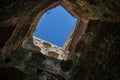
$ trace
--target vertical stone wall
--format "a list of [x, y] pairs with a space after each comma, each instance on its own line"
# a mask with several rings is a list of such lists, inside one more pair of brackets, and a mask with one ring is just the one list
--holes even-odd
[[77, 45], [75, 50], [73, 58], [75, 63], [71, 73], [71, 80], [119, 80], [120, 78], [120, 44], [120, 23], [118, 22], [108, 22], [94, 21], [90, 21], [88, 25], [88, 27], [86, 31]]
[[[25, 37], [29, 31], [30, 27], [33, 22], [36, 15], [41, 11], [53, 4], [53, 3], [59, 1], [57, 0], [42, 0], [44, 1], [38, 0], [34, 0], [36, 1], [30, 0], [24, 0], [26, 1], [20, 0], [9, 0], [7, 1], [1, 0], [0, 3], [1, 4], [0, 9], [0, 16], [1, 14], [0, 21], [0, 26], [1, 24], [0, 29], [5, 32], [1, 32], [1, 37], [3, 37], [3, 41], [1, 38], [0, 42], [1, 48], [0, 46], [1, 52], [0, 50], [1, 54], [0, 56], [3, 58], [11, 55], [12, 51], [16, 49], [19, 45], [20, 47], [22, 43], [26, 37]], [[7, 36], [5, 35], [6, 33], [7, 35]], [[33, 29], [34, 31], [34, 28]]]

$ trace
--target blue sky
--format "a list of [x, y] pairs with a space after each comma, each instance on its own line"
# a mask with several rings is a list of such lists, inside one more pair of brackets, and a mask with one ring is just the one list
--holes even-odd
[[39, 21], [36, 28], [35, 33], [34, 31], [34, 36], [35, 36], [42, 39], [52, 43], [60, 47], [61, 47], [65, 44], [64, 43], [66, 40], [69, 34], [72, 30], [77, 20], [77, 19], [72, 16], [61, 6], [58, 6], [54, 8], [50, 10], [49, 10], [43, 14], [43, 15]]

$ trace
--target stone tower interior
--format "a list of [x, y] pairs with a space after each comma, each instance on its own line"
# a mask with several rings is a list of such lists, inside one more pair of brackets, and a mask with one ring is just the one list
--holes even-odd
[[[120, 80], [120, 4], [120, 0], [65, 0], [0, 0], [0, 56], [0, 80]], [[33, 34], [36, 28], [38, 22], [41, 17], [46, 11], [58, 6], [59, 4], [66, 9], [71, 15], [77, 18], [77, 22], [74, 28], [71, 32], [64, 45], [62, 49], [54, 46], [52, 44], [42, 41], [37, 38], [33, 37]], [[34, 44], [38, 41], [44, 47]], [[42, 51], [47, 48], [47, 52]]]

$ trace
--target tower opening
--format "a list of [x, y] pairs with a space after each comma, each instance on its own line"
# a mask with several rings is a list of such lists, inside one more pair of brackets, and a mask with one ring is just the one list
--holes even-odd
[[60, 5], [56, 6], [56, 7], [45, 12], [39, 21], [36, 27], [36, 29], [34, 33], [34, 36], [41, 39], [53, 44], [59, 47], [63, 47], [64, 44], [69, 35], [72, 30], [74, 26], [77, 21], [78, 20], [69, 13]]

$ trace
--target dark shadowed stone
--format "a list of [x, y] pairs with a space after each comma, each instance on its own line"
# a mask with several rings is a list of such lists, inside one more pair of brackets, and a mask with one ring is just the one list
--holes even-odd
[[85, 49], [86, 45], [84, 41], [79, 41], [77, 45], [76, 44], [75, 52], [81, 52]]
[[37, 70], [38, 73], [42, 74], [43, 70], [39, 68]]
[[11, 61], [10, 58], [7, 57], [4, 61], [5, 63], [9, 63]]
[[9, 26], [5, 27], [0, 27], [0, 38], [1, 36], [0, 41], [0, 48], [2, 48], [11, 36], [15, 28], [15, 26]]
[[64, 61], [64, 60], [60, 62], [61, 68], [63, 71], [67, 72], [68, 71], [72, 68], [73, 62], [72, 60], [68, 60]]
[[86, 31], [91, 33], [92, 32], [94, 31], [96, 27], [99, 23], [101, 21], [97, 20], [90, 20], [88, 24], [87, 30]]
[[39, 64], [43, 64], [46, 59], [44, 55], [42, 53], [38, 52], [33, 52], [32, 55], [31, 60], [37, 62]]
[[19, 69], [11, 67], [7, 67], [9, 68], [0, 68], [0, 80], [23, 80], [25, 76], [24, 73], [19, 70]]

